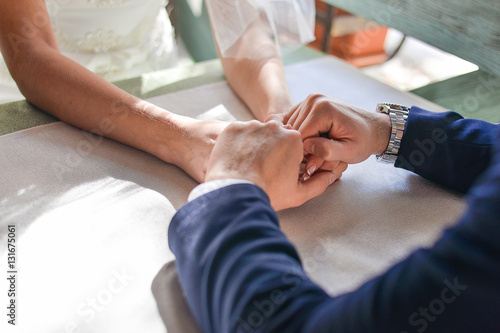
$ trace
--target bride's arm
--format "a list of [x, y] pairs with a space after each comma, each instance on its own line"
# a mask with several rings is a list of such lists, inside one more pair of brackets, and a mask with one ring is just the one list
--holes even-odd
[[[259, 19], [255, 19], [248, 27], [235, 44], [230, 47], [225, 54], [221, 53], [215, 37], [215, 40], [226, 78], [233, 89], [246, 104], [258, 120], [263, 121], [271, 114], [280, 114], [288, 112], [292, 106], [292, 102], [290, 96], [285, 76], [283, 62], [275, 44], [266, 31], [265, 23]], [[216, 29], [213, 23], [211, 28]]]
[[10, 72], [24, 96], [34, 105], [64, 121], [83, 129], [97, 133], [155, 155], [165, 161], [178, 165], [199, 182], [204, 179], [205, 166], [215, 140], [224, 125], [220, 123], [207, 123], [176, 115], [156, 106], [141, 100], [123, 91], [60, 53], [44, 0], [22, 0], [10, 1], [2, 0], [0, 15], [0, 48]]

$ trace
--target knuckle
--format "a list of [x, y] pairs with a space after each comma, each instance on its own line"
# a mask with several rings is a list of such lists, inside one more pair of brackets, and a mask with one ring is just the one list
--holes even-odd
[[226, 127], [225, 132], [230, 133], [235, 133], [239, 131], [242, 128], [242, 124], [239, 122], [232, 122]]
[[242, 123], [244, 124], [243, 126], [248, 129], [249, 132], [257, 132], [261, 130], [262, 129], [264, 124], [259, 121], [255, 120], [252, 120], [250, 121]]
[[274, 120], [272, 120], [268, 122], [263, 124], [263, 128], [268, 132], [272, 134], [279, 133], [280, 130], [282, 126], [276, 121]]
[[310, 93], [307, 98], [307, 100], [315, 100], [323, 98], [325, 95], [318, 93]]
[[273, 114], [269, 115], [265, 120], [264, 123], [267, 123], [273, 121], [277, 121], [279, 120], [279, 116], [275, 114]]
[[283, 127], [285, 126], [279, 126], [279, 130], [282, 135], [290, 140], [294, 141], [298, 140], [302, 141], [300, 132], [294, 129], [288, 128]]
[[326, 146], [322, 145], [321, 146], [320, 152], [319, 150], [320, 156], [318, 157], [322, 157], [325, 161], [332, 161], [334, 157], [333, 154], [333, 152], [330, 146]]
[[285, 133], [291, 137], [291, 138], [295, 140], [299, 140], [302, 141], [302, 138], [300, 132], [297, 130], [291, 129], [287, 129]]
[[[260, 121], [256, 120], [251, 120], [246, 123], [247, 125], [248, 123], [248, 126], [256, 127], [260, 127], [260, 126], [262, 123]], [[244, 124], [243, 121], [242, 123]]]
[[275, 118], [272, 119], [272, 120], [267, 123], [265, 123], [265, 125], [273, 129], [276, 129], [281, 127], [281, 125], [277, 122]]
[[225, 131], [229, 134], [236, 135], [236, 134], [240, 134], [246, 132], [252, 132], [256, 130], [260, 125], [260, 122], [259, 122], [255, 120], [250, 120], [252, 121], [245, 122], [239, 121], [235, 121], [231, 123], [226, 127]]
[[322, 99], [318, 101], [317, 101], [315, 106], [316, 106], [318, 110], [324, 110], [330, 108], [331, 106], [330, 102], [326, 99]]

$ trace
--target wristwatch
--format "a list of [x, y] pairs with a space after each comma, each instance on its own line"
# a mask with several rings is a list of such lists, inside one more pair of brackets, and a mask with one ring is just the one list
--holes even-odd
[[393, 163], [396, 161], [404, 132], [410, 108], [402, 105], [389, 103], [378, 103], [376, 111], [378, 112], [388, 114], [390, 118], [391, 124], [391, 134], [388, 146], [385, 152], [381, 155], [376, 155], [376, 160], [382, 162]]

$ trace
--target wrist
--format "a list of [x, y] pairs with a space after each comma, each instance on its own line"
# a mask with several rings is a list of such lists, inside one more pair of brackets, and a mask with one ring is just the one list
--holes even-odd
[[117, 105], [115, 110], [110, 117], [113, 127], [113, 131], [107, 134], [108, 137], [151, 154], [167, 162], [172, 163], [176, 153], [171, 151], [176, 148], [182, 143], [180, 142], [182, 130], [181, 123], [173, 114], [162, 108], [134, 97]]
[[291, 100], [288, 95], [288, 93], [286, 93], [281, 96], [265, 97], [260, 98], [260, 100], [255, 102], [253, 105], [249, 105], [256, 119], [264, 123], [270, 116], [275, 115], [285, 115], [293, 106]]
[[293, 106], [286, 81], [282, 62], [279, 57], [273, 57], [260, 61], [253, 61], [252, 65], [247, 68], [252, 73], [247, 75], [248, 80], [239, 81], [237, 86], [235, 81], [232, 85], [234, 89], [237, 87], [236, 91], [253, 113], [256, 119], [262, 122], [271, 114], [276, 114], [287, 113]]
[[155, 148], [152, 154], [169, 163], [177, 165], [183, 161], [189, 160], [189, 149], [191, 142], [190, 134], [191, 132], [190, 127], [195, 120], [185, 117], [173, 114], [167, 111], [163, 110], [164, 113], [161, 116], [155, 127], [153, 140]]
[[216, 181], [220, 182], [229, 179], [236, 179], [251, 183], [263, 188], [262, 184], [264, 183], [259, 175], [252, 172], [247, 172], [243, 173], [238, 170], [229, 168], [218, 169], [216, 170], [208, 170], [206, 175], [205, 182], [211, 182]]
[[288, 113], [293, 106], [291, 99], [289, 95], [286, 87], [284, 87], [286, 93], [285, 93], [270, 99], [264, 109], [265, 110], [264, 115], [265, 115], [264, 120], [268, 117], [272, 115], [284, 115]]

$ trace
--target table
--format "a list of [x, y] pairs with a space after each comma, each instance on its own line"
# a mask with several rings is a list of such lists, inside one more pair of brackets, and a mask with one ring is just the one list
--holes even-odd
[[[56, 122], [0, 136], [0, 165], [4, 171], [0, 179], [0, 263], [5, 268], [7, 225], [16, 225], [18, 269], [18, 325], [14, 332], [165, 332], [150, 289], [152, 280], [164, 263], [173, 259], [166, 240], [168, 223], [196, 183], [181, 170], [150, 155], [110, 140], [101, 139], [62, 123]], [[415, 248], [432, 244], [444, 228], [454, 222], [464, 208], [461, 196], [429, 183], [412, 173], [370, 160], [348, 168], [342, 180], [328, 189], [323, 195], [299, 207], [278, 213], [283, 230], [296, 246], [310, 276], [332, 295], [351, 290], [404, 257]], [[129, 88], [163, 107], [192, 117], [249, 120], [252, 115], [224, 82], [217, 61], [191, 69], [201, 75], [186, 73], [186, 79], [161, 86], [163, 72], [142, 76], [140, 86], [132, 84]], [[410, 94], [403, 93], [365, 76], [357, 70], [334, 58], [323, 57], [288, 65], [286, 73], [294, 103], [313, 91], [325, 93], [369, 109], [380, 101], [414, 104], [440, 111], [439, 107]], [[6, 278], [0, 280], [1, 304], [6, 302]], [[169, 332], [178, 332], [176, 327], [169, 327]], [[24, 104], [27, 114], [34, 111]], [[385, 213], [388, 206], [394, 215]]]

